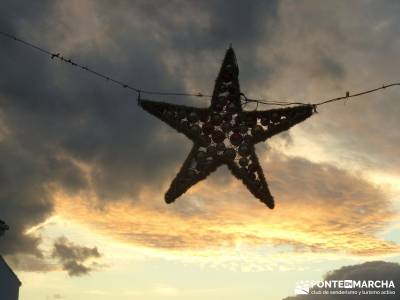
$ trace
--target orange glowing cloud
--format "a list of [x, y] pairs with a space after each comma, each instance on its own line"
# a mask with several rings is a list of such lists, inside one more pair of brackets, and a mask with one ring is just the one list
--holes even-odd
[[77, 221], [99, 233], [133, 245], [165, 250], [194, 251], [231, 247], [239, 244], [258, 246], [289, 246], [296, 252], [331, 253], [339, 252], [359, 256], [389, 255], [399, 251], [400, 247], [395, 243], [376, 237], [396, 215], [391, 208], [391, 204], [382, 191], [365, 180], [328, 164], [316, 164], [300, 158], [283, 158], [272, 153], [271, 159], [265, 163], [271, 188], [278, 199], [276, 210], [269, 210], [249, 195], [240, 182], [228, 179], [219, 172], [206, 181], [192, 189], [189, 193], [170, 206], [163, 203], [162, 194], [145, 188], [134, 202], [126, 200], [99, 205], [98, 200], [83, 195], [71, 198], [60, 191], [55, 192], [57, 214]]

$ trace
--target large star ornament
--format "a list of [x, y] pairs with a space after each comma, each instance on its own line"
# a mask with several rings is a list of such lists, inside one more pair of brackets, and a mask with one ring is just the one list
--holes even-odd
[[302, 105], [261, 111], [257, 110], [249, 111], [243, 111], [241, 103], [238, 76], [239, 72], [234, 51], [231, 46], [227, 51], [215, 84], [210, 108], [197, 108], [139, 99], [139, 105], [145, 110], [163, 121], [192, 140], [194, 144], [189, 154], [165, 195], [165, 202], [170, 203], [187, 191], [191, 186], [204, 179], [221, 165], [226, 164], [236, 178], [241, 180], [252, 194], [272, 209], [274, 205], [274, 201], [255, 152], [255, 144], [262, 142], [274, 135], [286, 130], [310, 117], [314, 111], [314, 105]]

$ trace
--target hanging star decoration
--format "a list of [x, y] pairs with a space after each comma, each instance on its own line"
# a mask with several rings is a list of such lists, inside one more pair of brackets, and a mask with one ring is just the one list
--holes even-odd
[[315, 110], [315, 106], [310, 104], [261, 111], [257, 110], [249, 111], [244, 111], [241, 102], [241, 93], [238, 79], [239, 71], [234, 51], [231, 46], [227, 51], [217, 79], [209, 108], [198, 108], [140, 99], [139, 104], [143, 109], [165, 122], [179, 132], [187, 136], [194, 144], [189, 154], [165, 195], [165, 201], [169, 203], [173, 202], [193, 185], [204, 179], [221, 165], [226, 164], [234, 176], [241, 180], [251, 193], [270, 208], [274, 208], [274, 199], [270, 192], [264, 175], [255, 151], [255, 144], [266, 140], [274, 135], [286, 130], [310, 117]]
[[[33, 50], [38, 51], [54, 60], [69, 64], [86, 72], [138, 94], [138, 104], [145, 110], [164, 121], [178, 131], [186, 135], [194, 144], [190, 153], [165, 195], [166, 202], [170, 203], [188, 190], [191, 186], [204, 179], [221, 165], [226, 164], [233, 174], [242, 181], [253, 195], [258, 198], [270, 208], [274, 208], [274, 202], [255, 152], [255, 144], [266, 140], [274, 135], [287, 130], [311, 116], [318, 106], [339, 101], [344, 101], [392, 87], [400, 86], [400, 82], [395, 82], [355, 93], [346, 92], [345, 96], [341, 96], [310, 104], [299, 102], [268, 101], [245, 98], [244, 104], [251, 102], [268, 105], [273, 103], [286, 108], [261, 111], [243, 111], [240, 89], [238, 79], [239, 71], [232, 46], [228, 49], [215, 84], [210, 108], [204, 109], [140, 99], [140, 94], [157, 95], [191, 96], [204, 97], [202, 93], [166, 92], [155, 90], [144, 90], [126, 83], [67, 58], [57, 52], [53, 52], [6, 32], [0, 31], [0, 37], [10, 39]], [[0, 222], [0, 233], [9, 227]]]

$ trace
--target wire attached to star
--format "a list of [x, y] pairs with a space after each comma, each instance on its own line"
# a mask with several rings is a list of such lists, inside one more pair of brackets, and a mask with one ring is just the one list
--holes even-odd
[[[125, 89], [126, 89], [136, 92], [139, 100], [141, 94], [167, 96], [182, 96], [204, 98], [210, 98], [213, 96], [197, 92], [186, 93], [184, 92], [167, 92], [155, 90], [147, 90], [139, 88], [123, 82], [105, 74], [99, 72], [62, 55], [62, 53], [50, 51], [6, 32], [0, 31], [0, 35], [6, 38], [13, 40], [30, 48], [38, 51], [50, 57], [52, 60], [57, 59], [62, 62], [78, 68], [82, 70], [105, 80], [113, 83]], [[379, 87], [352, 94], [347, 91], [345, 95], [330, 99], [324, 100], [319, 100], [315, 103], [310, 103], [295, 101], [278, 101], [262, 99], [254, 99], [246, 97], [244, 93], [241, 93], [242, 99], [242, 105], [243, 107], [249, 103], [256, 103], [256, 110], [259, 105], [266, 105], [281, 106], [285, 107], [295, 105], [302, 105], [311, 104], [315, 106], [315, 107], [339, 101], [346, 101], [352, 98], [376, 92], [380, 90], [396, 86], [400, 86], [400, 82], [394, 82], [396, 83], [384, 84]]]
[[[274, 200], [255, 151], [255, 145], [268, 139], [304, 121], [317, 112], [317, 106], [339, 101], [343, 101], [391, 87], [400, 85], [400, 83], [393, 83], [353, 94], [347, 91], [346, 95], [326, 100], [321, 100], [313, 103], [278, 101], [259, 99], [251, 99], [241, 92], [238, 78], [239, 70], [233, 48], [229, 47], [226, 53], [217, 78], [212, 96], [201, 93], [167, 92], [152, 90], [145, 90], [128, 84], [83, 65], [69, 58], [64, 57], [61, 53], [50, 51], [8, 33], [0, 31], [0, 35], [43, 53], [53, 60], [57, 60], [71, 65], [114, 84], [137, 93], [137, 100], [140, 107], [187, 137], [193, 142], [193, 147], [178, 173], [164, 196], [167, 203], [172, 203], [194, 185], [204, 179], [222, 165], [226, 165], [234, 176], [241, 181], [253, 195], [271, 209], [275, 206]], [[143, 99], [142, 94], [152, 95], [185, 96], [211, 98], [210, 106], [206, 108], [199, 108]], [[281, 107], [267, 110], [258, 110], [259, 104], [266, 105], [282, 106]], [[248, 103], [255, 103], [257, 107], [253, 110], [242, 110]]]

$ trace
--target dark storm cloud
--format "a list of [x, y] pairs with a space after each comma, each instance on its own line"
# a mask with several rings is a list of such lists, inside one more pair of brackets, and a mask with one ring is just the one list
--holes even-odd
[[91, 259], [96, 259], [102, 256], [101, 255], [96, 247], [92, 248], [80, 246], [73, 243], [64, 237], [60, 237], [55, 241], [53, 250], [52, 257], [59, 260], [64, 270], [67, 271], [70, 276], [80, 276], [89, 274], [98, 264], [95, 262], [91, 264], [87, 264], [87, 261]]
[[[269, 68], [264, 66], [258, 58], [262, 54], [258, 53], [259, 47], [274, 34], [273, 28], [279, 20], [277, 16], [278, 8], [278, 1], [183, 1], [161, 2], [141, 1], [134, 5], [126, 3], [121, 5], [121, 10], [126, 12], [135, 11], [136, 18], [147, 25], [146, 29], [150, 37], [155, 37], [156, 47], [162, 47], [160, 54], [167, 57], [164, 61], [172, 58], [177, 62], [173, 70], [177, 74], [170, 74], [176, 78], [179, 73], [195, 83], [195, 89], [201, 89], [211, 94], [218, 66], [222, 57], [220, 49], [226, 49], [231, 42], [238, 55], [238, 60], [240, 68], [240, 77], [242, 88], [247, 91], [251, 86], [261, 82], [264, 86], [271, 72]], [[125, 13], [120, 15], [120, 20], [114, 33], [119, 36], [126, 33], [127, 22], [121, 21], [131, 16]], [[127, 40], [125, 35], [119, 39], [126, 50], [132, 44], [132, 40]], [[141, 35], [138, 39], [145, 43], [149, 42], [147, 37]], [[108, 5], [102, 5], [101, 9], [108, 11]], [[167, 90], [173, 87], [166, 86]]]
[[[190, 143], [156, 120], [139, 110], [135, 101], [135, 95], [49, 59], [9, 40], [2, 40], [0, 50], [0, 66], [3, 71], [0, 81], [1, 142], [0, 147], [0, 217], [10, 225], [10, 232], [1, 239], [0, 250], [2, 254], [31, 253], [40, 258], [42, 254], [37, 248], [41, 237], [23, 234], [30, 227], [45, 220], [54, 210], [49, 186], [58, 186], [70, 195], [88, 188], [88, 177], [97, 195], [104, 201], [115, 200], [125, 197], [134, 198], [144, 185], [149, 184], [155, 189], [160, 188], [166, 176], [172, 177], [177, 164], [186, 156]], [[239, 52], [251, 54], [240, 60], [243, 65], [249, 63], [248, 73], [260, 67], [251, 60], [251, 55], [255, 53], [259, 39], [267, 37], [267, 23], [270, 18], [275, 18], [277, 6], [276, 1], [255, 1], [251, 3], [222, 1], [204, 3], [192, 2], [121, 2], [74, 1], [48, 2], [5, 1], [0, 12], [0, 29], [61, 52], [72, 58], [146, 89], [184, 90], [184, 64], [190, 61], [186, 69], [193, 73], [198, 69], [199, 87], [206, 86], [210, 91], [225, 49], [230, 41], [239, 47]], [[169, 66], [171, 53], [184, 63], [171, 72]], [[72, 260], [67, 267], [77, 273], [87, 270]], [[206, 56], [212, 56], [213, 66], [201, 65]], [[91, 166], [86, 175], [79, 163]], [[176, 102], [194, 103], [190, 100], [167, 99]], [[163, 136], [174, 133], [168, 140]]]
[[[339, 269], [328, 272], [324, 278], [325, 281], [334, 280], [383, 280], [394, 281], [396, 296], [399, 291], [400, 275], [400, 266], [398, 263], [394, 263], [381, 261], [373, 261], [356, 265], [346, 266]], [[315, 300], [339, 300], [343, 299], [347, 300], [360, 299], [380, 299], [378, 300], [394, 299], [395, 295], [318, 295], [309, 294], [307, 295], [298, 295], [294, 297], [288, 297], [283, 300], [300, 300], [304, 299]]]
[[345, 68], [336, 60], [329, 55], [329, 53], [321, 53], [316, 55], [317, 59], [317, 63], [314, 65], [312, 70], [311, 71], [311, 76], [333, 80], [337, 80], [339, 79], [343, 80], [345, 76]]
[[[352, 94], [388, 83], [398, 81], [399, 64], [397, 58], [400, 46], [393, 39], [400, 27], [398, 15], [400, 11], [400, 2], [388, 1], [383, 6], [381, 2], [345, 1], [336, 1], [330, 5], [321, 5], [319, 1], [283, 1], [280, 7], [280, 19], [282, 24], [278, 28], [273, 40], [266, 46], [266, 50], [271, 52], [270, 57], [278, 56], [280, 60], [273, 60], [271, 64], [275, 70], [279, 70], [270, 84], [282, 95], [299, 100], [313, 102], [345, 95], [347, 90]], [[397, 176], [400, 164], [399, 151], [400, 131], [395, 129], [400, 127], [399, 113], [400, 107], [398, 99], [400, 94], [397, 87], [347, 101], [345, 106], [342, 102], [319, 107], [320, 116], [318, 121], [310, 120], [307, 124], [307, 138], [322, 146], [322, 150], [355, 163], [370, 171], [389, 172]]]

